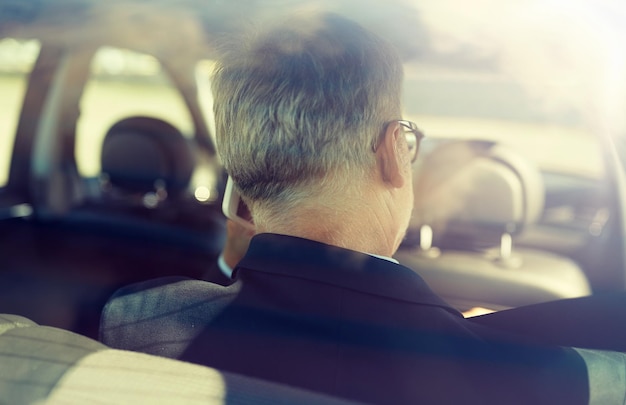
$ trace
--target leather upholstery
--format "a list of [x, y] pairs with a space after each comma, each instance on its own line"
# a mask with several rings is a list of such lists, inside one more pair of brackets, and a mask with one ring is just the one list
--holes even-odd
[[106, 174], [113, 186], [124, 190], [130, 193], [145, 193], [155, 190], [155, 183], [161, 182], [168, 193], [176, 195], [185, 190], [189, 184], [195, 163], [193, 153], [186, 140], [180, 131], [165, 121], [156, 118], [136, 116], [124, 119], [116, 123], [108, 130], [103, 143], [101, 157], [102, 172]]
[[[571, 259], [550, 252], [516, 246], [516, 236], [535, 223], [543, 215], [545, 191], [541, 173], [533, 163], [510, 148], [490, 141], [464, 140], [444, 142], [436, 146], [416, 169], [414, 175], [415, 206], [407, 237], [394, 257], [419, 273], [437, 293], [457, 308], [463, 310], [478, 306], [496, 310], [558, 299], [584, 296], [592, 292], [583, 270]], [[432, 235], [422, 232], [427, 229]]]

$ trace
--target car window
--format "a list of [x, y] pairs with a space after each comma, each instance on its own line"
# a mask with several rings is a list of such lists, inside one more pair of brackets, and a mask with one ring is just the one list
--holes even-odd
[[12, 38], [0, 39], [0, 95], [0, 150], [0, 186], [6, 185], [8, 178], [11, 154], [16, 133], [18, 121], [29, 77], [40, 49], [40, 43], [35, 40], [23, 40]]
[[215, 61], [206, 59], [200, 61], [196, 64], [195, 71], [195, 76], [197, 88], [197, 94], [202, 113], [207, 124], [210, 135], [214, 138], [212, 138], [215, 142], [215, 124], [213, 112], [213, 100], [209, 78], [210, 78], [212, 70], [215, 65]]
[[[465, 69], [445, 67], [414, 62], [408, 65], [404, 93], [404, 103], [407, 115], [418, 122], [429, 138], [460, 139], [481, 139], [494, 141], [511, 147], [533, 162], [544, 172], [569, 177], [580, 177], [592, 180], [599, 180], [605, 175], [605, 170], [599, 138], [585, 125], [580, 114], [574, 114], [571, 110], [561, 111], [548, 109], [542, 101], [534, 97], [529, 90], [503, 72], [473, 67]], [[567, 153], [553, 153], [556, 151], [567, 151]]]
[[182, 96], [174, 85], [158, 60], [150, 55], [119, 48], [102, 47], [95, 55], [92, 61], [90, 77], [81, 100], [81, 112], [77, 127], [76, 152], [76, 160], [79, 172], [84, 177], [98, 176], [100, 169], [100, 155], [102, 142], [107, 130], [116, 122], [126, 117], [140, 115], [159, 118], [175, 126], [184, 134], [190, 137], [193, 133], [193, 122]]

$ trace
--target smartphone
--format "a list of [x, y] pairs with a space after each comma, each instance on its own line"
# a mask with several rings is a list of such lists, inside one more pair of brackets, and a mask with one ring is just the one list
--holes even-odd
[[229, 175], [227, 181], [222, 204], [222, 210], [225, 216], [228, 218], [250, 230], [255, 230], [253, 221], [252, 223], [251, 215], [248, 208], [241, 198], [239, 193], [234, 185], [234, 183]]

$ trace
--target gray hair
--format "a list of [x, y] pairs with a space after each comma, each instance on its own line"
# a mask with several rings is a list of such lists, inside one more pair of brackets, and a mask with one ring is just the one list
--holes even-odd
[[375, 164], [374, 148], [387, 122], [399, 118], [401, 89], [403, 76], [400, 58], [392, 46], [352, 21], [333, 14], [324, 14], [313, 18], [289, 20], [273, 30], [252, 37], [224, 50], [213, 74], [212, 85], [218, 149], [226, 169], [247, 203], [277, 208], [317, 194], [336, 179], [350, 180], [367, 174]]

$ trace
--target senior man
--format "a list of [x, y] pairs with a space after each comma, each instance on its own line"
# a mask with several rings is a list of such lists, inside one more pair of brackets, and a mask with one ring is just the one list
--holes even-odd
[[164, 355], [350, 399], [374, 403], [559, 404], [611, 403], [624, 398], [624, 363], [620, 354], [545, 345], [533, 335], [514, 334], [468, 320], [434, 294], [416, 273], [391, 259], [403, 238], [413, 206], [411, 162], [415, 159], [422, 132], [401, 116], [402, 62], [389, 44], [353, 22], [335, 15], [293, 17], [275, 28], [230, 45], [220, 59], [213, 78], [218, 147], [227, 170], [252, 213], [256, 231], [247, 253], [235, 269], [236, 283], [228, 287], [190, 279], [165, 279], [128, 287], [117, 293], [105, 308], [100, 336], [110, 346]]

